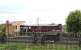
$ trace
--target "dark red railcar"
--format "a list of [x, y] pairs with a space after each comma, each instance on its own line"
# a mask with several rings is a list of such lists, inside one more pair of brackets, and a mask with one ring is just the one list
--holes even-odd
[[60, 24], [58, 25], [46, 25], [34, 26], [29, 26], [21, 25], [20, 27], [22, 32], [47, 32], [58, 31], [62, 32], [62, 25]]

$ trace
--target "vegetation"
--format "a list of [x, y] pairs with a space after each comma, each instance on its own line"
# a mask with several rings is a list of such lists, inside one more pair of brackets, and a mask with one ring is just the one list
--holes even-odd
[[0, 25], [0, 42], [3, 42], [1, 43], [6, 42], [6, 38], [5, 29], [6, 29], [5, 25]]
[[64, 32], [67, 32], [67, 28], [66, 25], [63, 25]]
[[4, 25], [0, 25], [0, 36], [3, 36], [5, 33], [5, 29], [6, 29]]
[[74, 11], [70, 12], [70, 13], [67, 18], [66, 21], [66, 25], [68, 33], [69, 32], [75, 32], [73, 33], [81, 32], [81, 11], [78, 10]]
[[0, 44], [0, 50], [80, 50], [81, 48], [77, 45], [79, 44], [47, 44], [43, 45], [39, 44], [25, 43], [3, 43], [5, 44]]

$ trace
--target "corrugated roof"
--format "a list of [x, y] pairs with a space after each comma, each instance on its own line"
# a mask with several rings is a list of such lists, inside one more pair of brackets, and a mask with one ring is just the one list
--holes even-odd
[[40, 24], [38, 25], [22, 25], [25, 26], [58, 26], [58, 23], [57, 25], [53, 24], [55, 25], [47, 24]]

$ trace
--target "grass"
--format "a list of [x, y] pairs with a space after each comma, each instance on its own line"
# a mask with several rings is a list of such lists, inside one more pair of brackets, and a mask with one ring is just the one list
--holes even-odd
[[43, 45], [39, 44], [25, 43], [2, 43], [4, 44], [0, 44], [0, 50], [80, 50], [81, 48], [77, 45], [79, 44], [47, 44]]

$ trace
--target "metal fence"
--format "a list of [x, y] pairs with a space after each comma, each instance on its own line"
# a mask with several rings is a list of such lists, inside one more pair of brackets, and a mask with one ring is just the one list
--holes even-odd
[[[57, 32], [52, 33], [54, 32], [48, 32], [50, 33], [46, 32], [48, 33], [43, 33], [39, 32], [41, 33], [23, 33], [25, 34], [21, 36], [20, 34], [20, 36], [10, 37], [7, 38], [7, 42], [2, 44], [1, 45], [0, 47], [3, 47], [1, 48], [0, 49], [3, 50], [81, 50], [81, 34], [79, 33], [73, 34], [75, 33], [59, 33], [61, 35], [57, 36], [58, 33]], [[42, 41], [42, 37], [44, 37], [43, 41], [44, 40], [43, 42], [45, 43], [41, 43]], [[56, 43], [55, 41], [56, 37], [57, 39], [59, 36], [59, 40], [56, 40]], [[49, 36], [50, 37], [47, 36], [48, 34]], [[54, 36], [53, 37], [53, 35], [54, 35]]]

